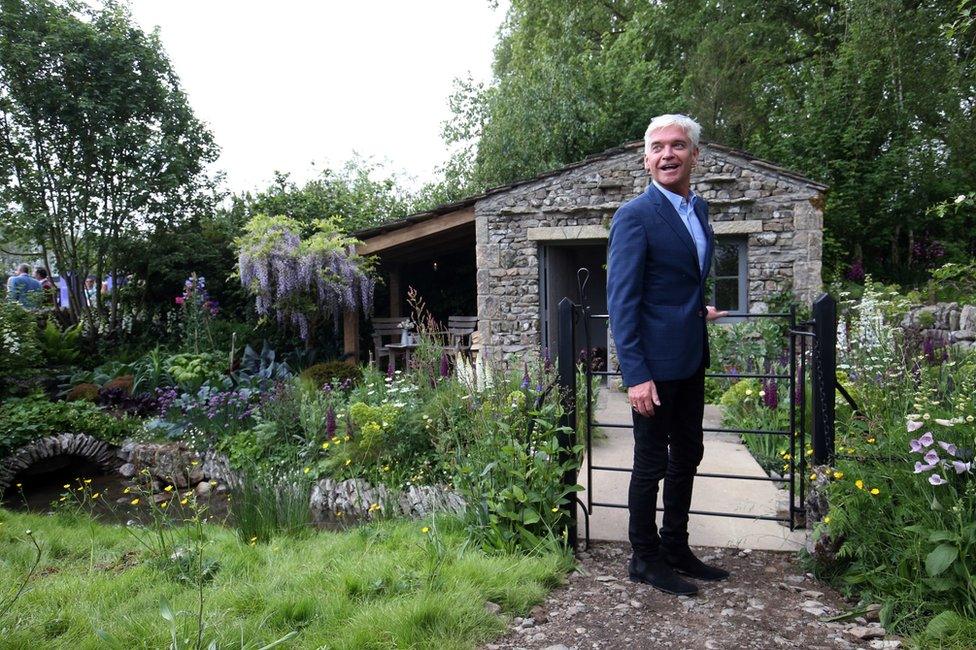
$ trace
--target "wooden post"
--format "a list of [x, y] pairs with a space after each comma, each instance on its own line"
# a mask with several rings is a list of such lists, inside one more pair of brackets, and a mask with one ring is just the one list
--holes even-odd
[[343, 318], [344, 355], [346, 359], [358, 364], [359, 360], [359, 314], [357, 310], [345, 310]]
[[396, 264], [390, 267], [389, 288], [390, 309], [389, 313], [391, 317], [397, 317], [401, 316], [401, 264]]

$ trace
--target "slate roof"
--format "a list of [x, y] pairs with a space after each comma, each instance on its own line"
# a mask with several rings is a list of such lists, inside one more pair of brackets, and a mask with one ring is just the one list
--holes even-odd
[[[490, 188], [481, 193], [467, 197], [458, 201], [439, 205], [429, 210], [409, 215], [399, 220], [356, 232], [351, 234], [358, 239], [363, 240], [385, 233], [394, 231], [450, 213], [473, 205], [482, 199], [551, 177], [634, 150], [643, 148], [644, 144], [643, 140], [638, 140], [605, 150], [568, 165], [541, 173], [533, 177]], [[703, 140], [699, 144], [716, 151], [742, 158], [756, 166], [786, 177], [821, 192], [826, 191], [828, 186], [753, 155], [745, 151]]]

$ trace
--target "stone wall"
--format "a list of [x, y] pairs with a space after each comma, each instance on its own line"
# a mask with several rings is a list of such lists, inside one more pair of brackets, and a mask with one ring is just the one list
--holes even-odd
[[976, 348], [976, 305], [963, 305], [953, 302], [912, 308], [900, 323], [902, 327], [918, 330], [924, 338], [939, 341], [960, 351], [968, 351]]
[[[635, 143], [533, 181], [489, 194], [475, 205], [478, 309], [482, 341], [489, 341], [494, 355], [512, 356], [537, 347], [540, 341], [539, 243], [558, 239], [605, 240], [613, 213], [622, 203], [645, 191], [650, 178], [643, 168], [643, 143]], [[748, 239], [748, 294], [750, 311], [767, 311], [770, 297], [790, 287], [801, 301], [809, 303], [821, 289], [822, 212], [819, 205], [823, 188], [747, 155], [713, 145], [704, 145], [693, 180], [694, 190], [710, 203], [710, 219], [718, 236], [738, 236]]]

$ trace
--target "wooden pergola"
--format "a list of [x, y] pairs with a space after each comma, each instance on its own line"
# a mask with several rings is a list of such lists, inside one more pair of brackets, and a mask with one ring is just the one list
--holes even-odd
[[[401, 281], [403, 268], [410, 264], [420, 262], [445, 251], [467, 248], [475, 249], [475, 223], [474, 200], [469, 200], [461, 203], [444, 206], [435, 211], [409, 216], [402, 220], [354, 234], [362, 243], [355, 249], [359, 255], [376, 255], [388, 271], [389, 305], [389, 317], [401, 316], [401, 299], [404, 289]], [[348, 358], [359, 358], [359, 313], [346, 311], [343, 324], [344, 352]]]

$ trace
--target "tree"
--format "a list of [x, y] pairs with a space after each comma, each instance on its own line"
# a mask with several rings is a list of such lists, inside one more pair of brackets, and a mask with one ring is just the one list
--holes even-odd
[[233, 197], [231, 212], [235, 220], [245, 221], [259, 214], [288, 216], [301, 224], [303, 229], [313, 228], [316, 221], [326, 217], [337, 216], [342, 232], [353, 232], [397, 219], [407, 214], [412, 208], [412, 197], [398, 189], [398, 179], [394, 176], [381, 177], [382, 166], [354, 157], [337, 170], [326, 168], [316, 177], [301, 186], [294, 183], [286, 173], [276, 172], [274, 180], [268, 188], [254, 194], [247, 193]]
[[[146, 34], [135, 25], [125, 7], [110, 1], [99, 10], [71, 0], [0, 0], [0, 173], [7, 180], [0, 188], [0, 225], [38, 244], [44, 253], [52, 252], [60, 272], [71, 276], [72, 316], [80, 318], [84, 307], [80, 283], [87, 274], [119, 277], [122, 270], [122, 243], [128, 238], [137, 238], [154, 229], [165, 228], [212, 208], [212, 183], [204, 168], [218, 153], [209, 131], [195, 118], [156, 33]], [[118, 324], [117, 300], [111, 300], [109, 310], [112, 329]]]
[[976, 80], [972, 0], [768, 0], [667, 0], [651, 3], [635, 0], [604, 0], [597, 2], [513, 0], [495, 50], [494, 81], [486, 86], [462, 85], [450, 102], [456, 117], [445, 130], [447, 142], [468, 145], [470, 167], [461, 173], [478, 189], [524, 178], [640, 136], [653, 114], [686, 111], [702, 123], [706, 139], [747, 150], [828, 184], [825, 255], [828, 268], [840, 274], [853, 250], [875, 276], [900, 281], [918, 281], [935, 258], [924, 251], [961, 256], [976, 254], [976, 236], [971, 231], [953, 232], [926, 208], [976, 187]]

